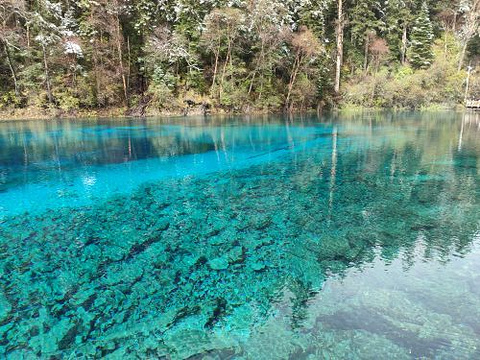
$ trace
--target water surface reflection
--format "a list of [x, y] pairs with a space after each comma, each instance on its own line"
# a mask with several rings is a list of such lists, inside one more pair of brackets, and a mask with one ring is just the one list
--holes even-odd
[[[480, 134], [477, 115], [412, 113], [408, 114], [374, 114], [308, 119], [246, 119], [197, 119], [198, 123], [150, 120], [123, 124], [98, 123], [11, 123], [0, 125], [0, 141], [7, 154], [19, 152], [24, 137], [30, 138], [26, 150], [30, 162], [2, 155], [3, 189], [0, 200], [5, 210], [0, 230], [1, 295], [0, 300], [0, 353], [11, 357], [82, 356], [194, 358], [380, 358], [417, 358], [464, 359], [480, 357], [479, 297], [479, 176]], [[22, 199], [34, 196], [36, 189], [43, 192], [45, 207]], [[47, 189], [63, 189], [68, 185], [73, 197], [61, 197]], [[17, 176], [21, 168], [27, 175]]]

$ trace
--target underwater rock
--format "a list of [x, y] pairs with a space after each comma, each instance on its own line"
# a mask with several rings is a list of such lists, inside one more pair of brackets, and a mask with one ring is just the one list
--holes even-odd
[[133, 245], [130, 249], [127, 256], [126, 255], [126, 260], [128, 260], [136, 256], [145, 251], [152, 245], [157, 242], [161, 240], [161, 236], [155, 235], [144, 239], [144, 241]]
[[[418, 194], [412, 199], [410, 189], [378, 172], [362, 173], [367, 180], [353, 183], [365, 160], [358, 154], [341, 153], [335, 189], [330, 189], [329, 160], [316, 153], [296, 154], [294, 164], [289, 159], [245, 168], [178, 180], [162, 180], [123, 196], [72, 210], [52, 211], [36, 216], [26, 214], [0, 222], [0, 277], [3, 281], [0, 293], [0, 358], [60, 358], [64, 353], [76, 357], [117, 359], [148, 358], [182, 359], [190, 357], [265, 359], [278, 358], [376, 358], [379, 353], [392, 355], [391, 343], [358, 320], [354, 327], [370, 329], [363, 333], [346, 329], [326, 330], [315, 316], [308, 320], [318, 328], [318, 333], [290, 332], [289, 318], [295, 316], [296, 326], [304, 326], [303, 314], [326, 309], [324, 301], [313, 307], [310, 302], [330, 274], [343, 275], [348, 268], [365, 266], [375, 260], [375, 250], [397, 254], [413, 245], [408, 236], [413, 230], [422, 231], [429, 248], [442, 248], [444, 239], [451, 249], [466, 249], [478, 227], [478, 205], [472, 202], [459, 217], [440, 188], [421, 197], [429, 200], [422, 208], [429, 218], [418, 217]], [[429, 334], [452, 328], [452, 336], [443, 336], [458, 349], [465, 348], [468, 331], [455, 325], [459, 320], [449, 322], [444, 318], [419, 325], [415, 323], [426, 311], [418, 311], [409, 316], [400, 308], [391, 319], [408, 319], [395, 325], [396, 330], [411, 322], [409, 333]], [[461, 321], [476, 329], [478, 284], [478, 278], [469, 289], [472, 319]], [[378, 293], [370, 299], [377, 320], [388, 309], [395, 309], [394, 304], [380, 304]], [[265, 325], [275, 312], [280, 316], [267, 335]], [[469, 350], [472, 354], [478, 341], [472, 332]], [[276, 302], [284, 291], [287, 299], [280, 309]], [[414, 169], [408, 163], [403, 171], [410, 174]], [[369, 303], [365, 300], [363, 305], [352, 310], [359, 312]], [[444, 299], [444, 293], [439, 290], [437, 302]], [[414, 307], [407, 303], [401, 307], [411, 311]], [[445, 358], [479, 358], [472, 355]], [[381, 160], [384, 152], [372, 152]], [[42, 308], [48, 313], [40, 316]]]
[[77, 292], [69, 301], [71, 304], [80, 307], [80, 306], [87, 310], [93, 305], [97, 297], [96, 291], [92, 288], [88, 288], [90, 289], [83, 289]]
[[161, 231], [165, 231], [169, 228], [170, 224], [170, 221], [168, 219], [164, 218], [162, 219], [160, 219], [156, 225], [156, 228]]
[[[117, 262], [123, 260], [128, 255], [128, 251], [122, 247], [113, 245], [112, 245], [105, 247], [102, 252], [105, 259], [109, 262]], [[131, 248], [133, 249], [135, 245]]]
[[2, 293], [0, 293], [0, 323], [2, 323], [4, 319], [6, 319], [11, 310], [11, 304], [10, 304]]
[[208, 239], [208, 244], [210, 245], [217, 246], [221, 245], [225, 243], [225, 239], [223, 237], [216, 235], [217, 236], [213, 236]]
[[225, 227], [221, 224], [216, 224], [204, 235], [207, 237], [212, 237], [216, 236], [221, 233], [224, 229]]
[[265, 269], [266, 268], [266, 264], [262, 262], [254, 262], [250, 264], [251, 269], [255, 271], [259, 272]]
[[229, 264], [228, 260], [224, 257], [218, 257], [220, 258], [216, 258], [209, 261], [210, 268], [214, 270], [224, 270], [228, 268]]
[[240, 247], [241, 246], [237, 246], [230, 250], [228, 254], [227, 253], [228, 259], [230, 264], [234, 264], [241, 263], [245, 260], [245, 252], [244, 248]]
[[274, 240], [271, 237], [267, 236], [268, 237], [263, 237], [258, 240], [254, 247], [256, 250], [261, 248], [264, 246], [272, 245], [274, 244]]
[[59, 350], [64, 350], [68, 348], [74, 344], [76, 339], [77, 334], [79, 334], [80, 330], [80, 326], [77, 324], [73, 324], [58, 342], [57, 346]]
[[268, 217], [259, 218], [255, 218], [252, 222], [252, 226], [257, 230], [264, 230], [269, 227], [272, 223], [272, 221], [271, 217], [270, 217], [266, 216]]
[[[44, 337], [42, 342], [35, 345], [41, 346], [41, 350], [48, 353], [53, 353], [59, 350], [64, 349], [74, 342], [77, 332], [77, 328], [76, 324], [72, 322], [67, 318], [63, 318], [52, 327], [48, 333], [48, 336]], [[49, 329], [44, 328], [44, 331]]]
[[215, 306], [212, 314], [203, 327], [207, 328], [211, 328], [226, 314], [227, 302], [225, 299], [220, 297], [215, 300]]

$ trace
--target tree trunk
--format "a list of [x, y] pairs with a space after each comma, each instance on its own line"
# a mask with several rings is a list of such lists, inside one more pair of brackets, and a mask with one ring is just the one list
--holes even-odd
[[448, 52], [448, 44], [447, 46], [448, 38], [448, 33], [447, 29], [445, 29], [444, 38], [444, 56], [446, 59]]
[[364, 57], [364, 71], [366, 72], [368, 67], [368, 63], [369, 47], [369, 43], [370, 37], [367, 31], [366, 36], [365, 42]]
[[[140, 91], [143, 98], [148, 87], [148, 83], [147, 79], [148, 69], [144, 59], [145, 59], [145, 55], [144, 51], [145, 47], [145, 35], [143, 31], [140, 34], [139, 41], [141, 45], [139, 48], [139, 53], [138, 58], [141, 62], [138, 69], [138, 75], [140, 86]], [[130, 41], [129, 44], [129, 80], [131, 76], [131, 65], [133, 61], [132, 58]]]
[[292, 110], [291, 109], [290, 103], [290, 99], [293, 88], [297, 75], [300, 65], [301, 60], [300, 58], [300, 54], [297, 53], [292, 70], [288, 87], [288, 91], [285, 106], [288, 111]]
[[336, 68], [335, 81], [334, 92], [338, 95], [340, 91], [340, 83], [341, 69], [343, 58], [343, 32], [344, 28], [343, 17], [343, 0], [338, 0], [338, 11], [337, 26], [336, 43], [337, 47], [336, 62]]
[[18, 97], [20, 93], [19, 90], [18, 85], [18, 81], [16, 73], [10, 54], [7, 41], [4, 41], [3, 43], [10, 71], [11, 71], [12, 76], [14, 83], [14, 87], [15, 95]]
[[98, 68], [99, 67], [98, 62], [98, 57], [96, 45], [96, 40], [94, 40], [92, 48], [93, 48], [92, 54], [93, 60], [93, 72], [95, 80], [95, 88], [96, 94], [95, 92], [96, 105], [100, 107], [100, 97], [99, 99], [100, 91], [100, 82]]
[[462, 49], [458, 65], [458, 71], [460, 71], [462, 67], [465, 58], [466, 52], [467, 47], [470, 40], [476, 34], [479, 29], [480, 19], [480, 0], [475, 0], [471, 5], [470, 9], [465, 15], [465, 22], [463, 26], [464, 37], [464, 41], [462, 45]]
[[218, 70], [218, 64], [219, 60], [220, 48], [221, 44], [219, 43], [217, 50], [215, 54], [214, 75], [213, 73], [213, 77], [212, 84], [211, 88], [213, 89], [215, 85], [216, 81], [217, 74]]
[[[99, 65], [97, 49], [97, 40], [95, 35], [91, 38], [92, 49], [93, 71], [94, 78], [95, 82], [95, 98], [97, 107], [100, 107], [100, 100], [99, 96], [100, 92], [100, 87], [99, 70], [98, 72]], [[93, 13], [93, 9], [90, 13], [90, 20], [93, 24], [94, 22]]]
[[255, 79], [257, 72], [260, 72], [261, 64], [263, 63], [264, 51], [264, 40], [262, 39], [261, 43], [261, 47], [260, 54], [258, 58], [256, 66], [253, 72], [252, 79], [249, 86], [248, 95], [250, 95], [252, 91], [254, 84]]
[[470, 77], [472, 67], [470, 66], [468, 66], [467, 69], [467, 73], [465, 89], [464, 97], [464, 101], [465, 105], [467, 103], [469, 91]]
[[128, 62], [128, 69], [127, 84], [127, 88], [130, 88], [131, 72], [131, 55], [130, 40], [130, 36], [128, 36], [127, 39], [127, 44]]
[[51, 104], [53, 103], [53, 95], [52, 95], [50, 82], [48, 65], [45, 46], [42, 42], [42, 50], [43, 54], [44, 68], [45, 78], [47, 90], [47, 94], [50, 105]]
[[123, 87], [125, 106], [129, 105], [128, 104], [128, 99], [127, 82], [125, 74], [123, 59], [123, 54], [122, 49], [121, 38], [122, 36], [120, 26], [120, 20], [118, 16], [118, 14], [116, 14], [116, 18], [117, 42], [117, 48], [119, 60], [119, 64], [121, 73]]
[[401, 60], [402, 65], [405, 65], [406, 60], [407, 44], [407, 26], [405, 23], [403, 27], [402, 41]]
[[468, 43], [468, 39], [467, 41], [466, 39], [462, 45], [462, 49], [460, 55], [458, 66], [458, 70], [459, 72], [462, 68], [465, 56]]
[[30, 27], [28, 22], [27, 21], [26, 28], [26, 32], [27, 44], [27, 48], [30, 48]]
[[227, 38], [228, 42], [227, 53], [224, 64], [221, 78], [220, 82], [219, 91], [219, 101], [221, 105], [221, 100], [223, 89], [223, 85], [226, 72], [226, 69], [229, 61], [231, 61], [231, 41], [230, 37]]

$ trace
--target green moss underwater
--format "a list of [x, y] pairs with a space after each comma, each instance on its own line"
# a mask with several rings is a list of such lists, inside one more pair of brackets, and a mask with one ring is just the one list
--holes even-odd
[[[0, 221], [0, 357], [9, 359], [130, 358], [200, 359], [412, 359], [480, 359], [480, 186], [479, 179], [480, 133], [476, 116], [414, 113], [363, 115], [347, 118], [249, 120], [200, 120], [196, 123], [152, 120], [142, 123], [9, 123], [0, 125], [1, 162]], [[39, 198], [32, 203], [26, 197]]]

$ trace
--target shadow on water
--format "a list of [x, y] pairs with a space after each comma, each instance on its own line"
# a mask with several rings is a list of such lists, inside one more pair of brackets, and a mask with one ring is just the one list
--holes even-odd
[[[383, 114], [332, 117], [289, 122], [278, 119], [243, 124], [240, 120], [192, 120], [130, 122], [120, 125], [61, 122], [53, 124], [31, 122], [0, 126], [2, 178], [7, 192], [38, 178], [60, 181], [47, 167], [33, 166], [35, 174], [15, 179], [24, 166], [58, 161], [66, 173], [94, 164], [98, 172], [132, 154], [128, 161], [141, 164], [141, 159], [171, 157], [176, 163], [186, 156], [193, 172], [139, 183], [127, 193], [112, 194], [86, 205], [54, 208], [38, 212], [4, 216], [0, 230], [0, 353], [4, 356], [19, 357], [74, 356], [123, 358], [135, 355], [162, 358], [379, 358], [476, 358], [480, 346], [479, 319], [479, 187], [480, 123], [475, 115], [441, 114]], [[200, 161], [209, 169], [216, 162], [215, 172], [195, 173], [194, 165]]]

